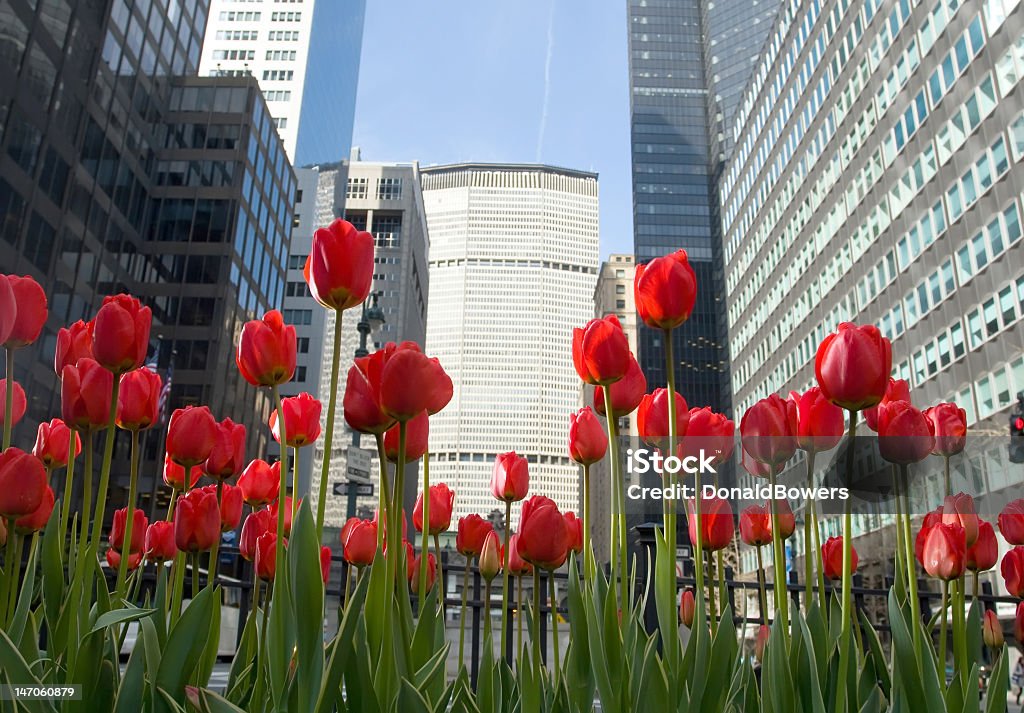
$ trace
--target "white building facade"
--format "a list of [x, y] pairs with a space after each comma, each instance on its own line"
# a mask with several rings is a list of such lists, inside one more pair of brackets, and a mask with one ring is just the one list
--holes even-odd
[[490, 493], [489, 482], [496, 454], [513, 450], [530, 460], [530, 493], [551, 496], [562, 509], [579, 509], [579, 470], [566, 453], [569, 415], [579, 407], [580, 382], [571, 360], [572, 330], [593, 318], [599, 251], [598, 183], [596, 174], [541, 165], [461, 164], [421, 168], [423, 197], [431, 243], [429, 261], [431, 290], [427, 321], [426, 353], [438, 358], [455, 383], [451, 405], [431, 419], [431, 482], [445, 482], [456, 491], [454, 527], [459, 516], [475, 512], [485, 516], [502, 505]]

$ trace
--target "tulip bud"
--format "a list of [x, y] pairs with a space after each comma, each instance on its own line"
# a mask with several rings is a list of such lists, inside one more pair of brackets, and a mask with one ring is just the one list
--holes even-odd
[[57, 376], [61, 379], [66, 366], [75, 366], [81, 358], [93, 359], [92, 343], [93, 323], [79, 320], [67, 328], [58, 329], [54, 366]]
[[563, 517], [553, 500], [543, 496], [534, 496], [523, 503], [520, 517], [519, 538], [517, 542], [518, 552], [523, 559], [542, 569], [551, 570], [559, 568], [564, 562], [569, 551], [570, 537]]
[[1004, 643], [1004, 637], [1001, 623], [994, 610], [986, 609], [984, 614], [983, 623], [983, 640], [986, 646], [997, 650], [1002, 648]]
[[213, 448], [203, 465], [203, 469], [206, 474], [216, 480], [223, 481], [240, 474], [245, 466], [245, 442], [247, 433], [244, 425], [233, 422], [229, 417], [218, 424]]
[[897, 379], [890, 377], [882, 400], [876, 406], [863, 410], [863, 418], [869, 428], [874, 431], [878, 431], [878, 411], [881, 406], [898, 401], [905, 401], [912, 404], [909, 382], [903, 379]]
[[975, 572], [986, 571], [994, 567], [998, 559], [998, 545], [992, 525], [986, 521], [979, 521], [978, 536], [974, 544], [967, 549], [966, 556], [966, 568]]
[[818, 384], [827, 399], [841, 408], [850, 411], [859, 411], [877, 405], [885, 394], [892, 369], [891, 344], [874, 325], [855, 325], [851, 323], [840, 323], [837, 332], [826, 336], [817, 349], [815, 360], [815, 373]]
[[[299, 395], [282, 399], [281, 406], [284, 415], [287, 445], [294, 448], [312, 445], [320, 435], [321, 429], [320, 421], [322, 406], [320, 402], [307, 393], [300, 393]], [[274, 439], [280, 444], [280, 433], [278, 425], [278, 410], [274, 409], [270, 414], [269, 425]]]
[[[729, 545], [732, 540], [734, 532], [734, 522], [731, 507], [727, 500], [717, 497], [707, 498], [701, 495], [699, 520], [701, 524], [701, 546], [704, 551], [715, 551], [723, 549]], [[687, 502], [689, 538], [691, 542], [696, 544], [698, 540], [696, 526], [698, 518], [692, 500]]]
[[878, 406], [878, 440], [879, 450], [883, 458], [892, 463], [907, 465], [921, 461], [930, 454], [934, 446], [934, 438], [931, 421], [926, 418], [923, 413], [906, 401], [893, 401]]
[[[657, 388], [650, 394], [644, 396], [637, 410], [637, 426], [640, 437], [648, 444], [657, 448], [664, 448], [667, 443], [667, 438], [670, 434], [669, 421], [669, 391], [664, 388]], [[677, 392], [675, 396], [676, 424], [675, 437], [680, 438], [686, 434], [689, 420], [689, 412], [685, 399]]]
[[490, 582], [500, 573], [503, 560], [503, 556], [502, 547], [498, 540], [497, 534], [493, 530], [486, 535], [481, 553], [479, 557], [479, 570], [481, 575], [486, 581]]
[[410, 585], [417, 594], [422, 597], [433, 588], [436, 580], [436, 559], [433, 553], [428, 553], [426, 563], [428, 568], [427, 575], [426, 592], [419, 591], [420, 577], [420, 571], [423, 559], [422, 553], [414, 558], [407, 560], [411, 563], [408, 575]]
[[997, 523], [1003, 537], [1012, 545], [1024, 545], [1024, 499], [1018, 499], [1010, 502], [1005, 506], [998, 517]]
[[923, 564], [926, 571], [929, 575], [947, 582], [957, 579], [964, 573], [966, 562], [966, 549], [964, 537], [964, 529], [958, 524], [951, 524], [943, 522], [937, 524], [928, 531], [924, 542], [923, 555]]
[[1024, 601], [1018, 604], [1015, 614], [1014, 629], [1014, 635], [1017, 641], [1020, 642], [1024, 641]]
[[[843, 537], [837, 536], [828, 539], [822, 546], [822, 555], [824, 575], [830, 580], [834, 581], [843, 579]], [[851, 546], [851, 560], [850, 573], [851, 575], [857, 570], [858, 560], [856, 549]]]
[[563, 514], [564, 519], [568, 536], [569, 548], [572, 551], [579, 554], [583, 551], [584, 543], [583, 521], [577, 517], [574, 512], [569, 511]]
[[[294, 509], [292, 503], [293, 500], [291, 496], [284, 497], [284, 534], [285, 538], [290, 537], [291, 532], [293, 511], [297, 511], [302, 501], [300, 498], [295, 504]], [[277, 522], [278, 510], [281, 500], [280, 499], [270, 505], [269, 509], [274, 519], [275, 523]]]
[[[429, 534], [436, 535], [448, 530], [450, 527], [455, 496], [455, 492], [450, 489], [445, 483], [430, 486]], [[419, 493], [413, 512], [413, 524], [418, 533], [423, 531], [423, 494]]]
[[584, 407], [570, 417], [568, 452], [573, 461], [588, 466], [601, 460], [605, 455], [608, 444], [608, 439], [604, 429], [593, 412], [589, 407]]
[[358, 567], [366, 566], [372, 563], [376, 553], [377, 543], [377, 524], [371, 520], [360, 520], [356, 519], [347, 532], [342, 531], [343, 558], [352, 565]]
[[272, 386], [284, 384], [292, 379], [296, 366], [297, 340], [294, 326], [285, 325], [282, 314], [276, 310], [269, 310], [262, 320], [251, 320], [243, 326], [236, 354], [236, 363], [242, 376], [253, 386]]
[[[630, 352], [628, 368], [622, 378], [608, 386], [613, 410], [616, 417], [620, 417], [628, 415], [637, 409], [646, 393], [647, 389], [647, 382], [643, 371], [634, 355]], [[605, 416], [605, 406], [604, 387], [599, 385], [594, 388], [593, 401], [594, 409], [598, 414]]]
[[8, 335], [2, 341], [2, 346], [8, 349], [17, 349], [34, 343], [38, 338], [47, 319], [48, 314], [46, 294], [38, 282], [30, 276], [0, 275], [0, 279], [6, 279], [9, 284], [16, 307], [8, 313], [14, 318]]
[[437, 413], [449, 403], [453, 395], [453, 383], [437, 359], [427, 357], [414, 342], [402, 342], [386, 361], [380, 376], [380, 404], [383, 412], [399, 422], [410, 421], [424, 411], [431, 415]]
[[[243, 502], [241, 488], [228, 484], [221, 484], [220, 511], [221, 532], [228, 532], [237, 528], [241, 520]], [[218, 485], [208, 485], [199, 489], [209, 493], [217, 499]]]
[[519, 535], [517, 533], [511, 535], [509, 543], [509, 565], [508, 563], [509, 574], [515, 576], [523, 576], [532, 574], [533, 570], [533, 565], [523, 559], [518, 550], [518, 545]]
[[[119, 570], [121, 559], [121, 553], [111, 547], [106, 550], [105, 557], [108, 567], [114, 570]], [[128, 567], [129, 571], [133, 571], [139, 567], [142, 561], [143, 555], [142, 551], [129, 554], [128, 563]]]
[[88, 432], [92, 430], [106, 428], [109, 422], [113, 382], [112, 374], [95, 361], [88, 358], [82, 358], [74, 365], [65, 366], [62, 373], [61, 399], [62, 407], [62, 418], [64, 422], [79, 430]]
[[365, 301], [372, 284], [374, 265], [374, 240], [369, 232], [359, 230], [351, 223], [340, 218], [333, 221], [328, 227], [318, 229], [314, 232], [311, 250], [304, 266], [304, 276], [314, 299], [328, 309], [341, 310], [348, 309]]
[[482, 549], [484, 540], [489, 532], [493, 532], [493, 525], [479, 515], [474, 513], [463, 517], [459, 519], [456, 541], [456, 550], [465, 557], [478, 556]]
[[931, 529], [936, 525], [942, 522], [942, 508], [941, 506], [930, 512], [925, 515], [921, 528], [915, 539], [915, 558], [920, 565], [924, 568], [924, 544]]
[[525, 457], [518, 456], [514, 451], [497, 455], [495, 460], [491, 480], [491, 491], [495, 498], [507, 502], [514, 502], [524, 499], [528, 491], [529, 481], [528, 463]]
[[0, 343], [6, 342], [12, 330], [14, 330], [17, 317], [17, 310], [18, 304], [9, 281], [4, 275], [0, 275]]
[[[429, 429], [429, 415], [426, 410], [421, 413], [406, 423], [405, 463], [410, 463], [422, 457], [428, 451]], [[385, 456], [390, 463], [397, 463], [399, 458], [401, 435], [401, 426], [397, 424], [387, 430], [384, 437]]]
[[795, 406], [797, 427], [797, 447], [808, 452], [820, 452], [830, 450], [840, 442], [844, 432], [844, 418], [842, 409], [827, 400], [819, 387], [813, 386], [802, 394], [792, 390], [789, 395], [789, 400]]
[[967, 427], [965, 410], [954, 403], [941, 403], [925, 410], [924, 414], [932, 424], [935, 437], [935, 446], [932, 454], [948, 457], [958, 454], [964, 450], [966, 443]]
[[1024, 598], [1024, 546], [1015, 546], [1003, 555], [1000, 568], [1006, 588], [1010, 595], [1019, 598]]
[[755, 643], [754, 651], [756, 660], [760, 663], [763, 662], [764, 652], [770, 640], [770, 629], [767, 625], [763, 624], [759, 627]]
[[49, 521], [55, 504], [55, 498], [52, 490], [48, 484], [45, 488], [40, 504], [34, 511], [15, 520], [15, 530], [20, 534], [29, 534], [35, 532], [42, 531]]
[[163, 480], [166, 485], [180, 491], [185, 491], [193, 488], [202, 475], [202, 468], [197, 465], [189, 468], [189, 477], [187, 487], [185, 481], [185, 468], [171, 460], [171, 456], [167, 455], [165, 457], [163, 473]]
[[239, 477], [237, 483], [242, 492], [243, 498], [247, 504], [254, 508], [271, 503], [277, 499], [280, 486], [280, 461], [275, 462], [272, 466], [263, 460], [255, 459], [249, 463]]
[[775, 393], [757, 402], [744, 413], [740, 423], [741, 439], [743, 450], [754, 460], [770, 467], [779, 467], [786, 463], [795, 453], [798, 443], [797, 409], [794, 402], [784, 400]]
[[0, 517], [17, 519], [35, 513], [43, 503], [48, 485], [45, 469], [40, 460], [16, 447], [11, 446], [0, 453]]
[[[40, 423], [37, 433], [37, 439], [32, 454], [41, 460], [46, 468], [66, 467], [68, 463], [69, 448], [72, 431], [62, 420], [55, 418], [48, 422]], [[74, 434], [75, 442], [74, 456], [77, 457], [81, 452], [81, 440], [76, 431]]]
[[[132, 531], [131, 540], [128, 549], [131, 553], [142, 552], [145, 544], [145, 538], [149, 520], [141, 509], [134, 508], [132, 512]], [[124, 538], [126, 534], [128, 513], [128, 507], [115, 510], [111, 530], [109, 537], [110, 546], [121, 553], [125, 550]]]
[[739, 530], [741, 539], [745, 544], [756, 547], [764, 546], [772, 542], [771, 521], [771, 515], [767, 506], [751, 505], [741, 511], [739, 518]]
[[695, 602], [693, 590], [687, 589], [682, 592], [680, 600], [680, 620], [688, 629], [692, 627], [695, 614]]
[[148, 559], [158, 562], [173, 560], [177, 553], [174, 537], [174, 522], [158, 521], [150, 524], [146, 532], [145, 541], [145, 552]]
[[634, 292], [637, 311], [644, 323], [655, 329], [669, 330], [678, 327], [690, 317], [696, 301], [697, 282], [695, 272], [689, 263], [686, 251], [681, 249], [668, 255], [657, 257], [645, 264], [638, 264], [635, 269]]
[[977, 540], [979, 529], [979, 519], [975, 511], [973, 497], [964, 493], [945, 497], [943, 507], [943, 522], [949, 524], [956, 524], [964, 528], [966, 547], [972, 547]]
[[123, 430], [136, 431], [143, 430], [153, 427], [159, 419], [159, 402], [162, 389], [162, 381], [159, 375], [147, 367], [135, 370], [121, 375], [116, 418], [116, 425]]
[[121, 294], [106, 297], [93, 322], [93, 354], [96, 361], [115, 374], [120, 374], [137, 369], [143, 365], [148, 350], [152, 316], [150, 308], [141, 305], [138, 299], [126, 294]]
[[[13, 382], [12, 409], [12, 421], [11, 426], [17, 425], [24, 416], [27, 409], [27, 399], [23, 388], [17, 381]], [[7, 378], [0, 379], [0, 428], [5, 427], [6, 411], [5, 407], [7, 395]], [[0, 275], [0, 281], [4, 277]]]
[[395, 419], [383, 411], [380, 399], [380, 378], [385, 362], [397, 348], [395, 344], [389, 342], [384, 348], [364, 357], [358, 357], [348, 372], [343, 404], [345, 420], [353, 430], [363, 433], [380, 434], [384, 433], [396, 423]]
[[166, 440], [166, 452], [173, 461], [185, 467], [192, 467], [203, 463], [211, 454], [218, 438], [218, 425], [207, 406], [189, 406], [174, 410], [170, 418]]
[[256, 556], [256, 540], [266, 532], [272, 532], [276, 530], [276, 520], [267, 508], [251, 512], [245, 519], [239, 539], [239, 548], [241, 556], [248, 561], [254, 561]]
[[679, 457], [693, 456], [700, 459], [702, 455], [710, 456], [715, 464], [721, 464], [728, 461], [733, 451], [735, 426], [733, 421], [721, 414], [715, 413], [708, 407], [693, 408], [689, 411], [685, 437], [679, 445]]
[[220, 536], [220, 516], [216, 496], [201, 489], [193, 489], [186, 494], [179, 496], [174, 514], [175, 534], [175, 544], [179, 550], [191, 553], [210, 550]]
[[584, 328], [574, 328], [572, 355], [574, 365], [578, 374], [583, 381], [590, 384], [606, 386], [623, 378], [629, 367], [630, 351], [627, 339], [617, 318], [613, 315], [609, 315], [602, 319], [592, 319]]
[[325, 587], [327, 586], [329, 580], [332, 557], [331, 549], [327, 546], [322, 546], [320, 550], [320, 559], [322, 579]]
[[268, 531], [259, 536], [256, 541], [255, 562], [255, 567], [256, 575], [261, 579], [265, 581], [271, 581], [275, 578], [277, 565], [276, 556], [277, 535], [273, 531]]

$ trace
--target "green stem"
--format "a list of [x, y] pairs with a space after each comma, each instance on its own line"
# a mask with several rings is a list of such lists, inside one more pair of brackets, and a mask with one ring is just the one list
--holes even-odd
[[110, 414], [106, 432], [106, 437], [94, 512], [90, 545], [94, 552], [98, 549], [104, 518], [113, 452], [113, 448], [117, 430], [115, 424], [120, 384], [120, 378], [115, 373], [113, 381], [110, 406]]
[[895, 505], [896, 553], [896, 571], [905, 577], [907, 570], [907, 565], [905, 560], [906, 550], [906, 543], [904, 542], [903, 527], [903, 512], [901, 499], [899, 493], [899, 468], [896, 464], [892, 464], [893, 479], [897, 486], [896, 492]]
[[[425, 602], [427, 590], [429, 558], [430, 504], [430, 481], [428, 460], [425, 458], [423, 473], [422, 508], [422, 526], [420, 552], [421, 564], [419, 574], [418, 592], [419, 596], [419, 604], [421, 616]], [[404, 451], [406, 441], [402, 440], [402, 447]]]
[[11, 591], [17, 588], [17, 582], [20, 566], [15, 564], [16, 554], [15, 555], [16, 543], [15, 518], [11, 517], [7, 519], [7, 537], [4, 564], [5, 569], [2, 592], [0, 592], [0, 621], [6, 629], [9, 623], [6, 621], [7, 601], [12, 596]]
[[541, 649], [540, 628], [541, 606], [541, 585], [539, 568], [534, 566], [534, 606], [532, 642], [534, 653], [534, 661], [535, 669], [539, 672], [541, 665]]
[[789, 631], [788, 596], [785, 565], [785, 557], [782, 542], [781, 534], [779, 530], [778, 503], [775, 496], [777, 476], [774, 465], [770, 471], [770, 480], [773, 496], [771, 500], [773, 552], [773, 580], [776, 600], [775, 605], [779, 613], [784, 635]]
[[9, 347], [6, 350], [6, 383], [4, 412], [3, 443], [3, 450], [7, 450], [11, 444], [12, 423], [13, 415], [14, 379], [14, 367], [13, 360], [14, 350]]
[[943, 580], [942, 585], [941, 613], [939, 647], [939, 657], [937, 663], [937, 673], [940, 681], [944, 689], [945, 677], [945, 670], [947, 655], [947, 613], [949, 605], [949, 583]]
[[713, 637], [717, 630], [718, 618], [716, 599], [714, 592], [714, 585], [716, 580], [714, 572], [714, 558], [709, 556], [707, 563], [708, 604], [709, 608], [710, 629]]
[[[852, 592], [852, 502], [848, 498], [845, 502], [843, 521], [843, 556], [841, 612], [842, 618], [839, 649], [840, 655], [840, 662], [837, 699], [845, 708], [848, 701], [847, 685], [851, 666], [851, 626], [853, 613]], [[846, 478], [852, 483], [856, 429], [858, 412], [851, 409], [849, 421], [846, 467]]]
[[484, 626], [485, 647], [492, 647], [492, 624], [491, 619], [492, 615], [491, 606], [491, 580], [485, 578], [484, 613], [485, 611]]
[[92, 504], [92, 481], [94, 473], [93, 462], [94, 439], [92, 431], [88, 431], [84, 434], [85, 466], [83, 489], [82, 519], [80, 523], [78, 563], [83, 563], [89, 539], [89, 514]]
[[[62, 552], [66, 542], [70, 513], [70, 503], [72, 494], [75, 459], [75, 449], [77, 432], [73, 427], [70, 431], [68, 453], [68, 464], [66, 470], [64, 492], [61, 505], [60, 526], [60, 540]], [[70, 560], [70, 551], [68, 554]]]
[[253, 586], [251, 591], [250, 612], [255, 612], [258, 608], [260, 596], [261, 582], [255, 571], [255, 567], [253, 567]]
[[435, 533], [433, 536], [436, 562], [436, 585], [438, 588], [438, 599], [442, 615], [442, 619], [446, 618], [445, 586], [444, 574], [439, 539], [439, 535]]
[[191, 562], [191, 597], [193, 600], [198, 596], [199, 590], [199, 576], [198, 572], [199, 568], [199, 552], [192, 553]]
[[176, 501], [178, 496], [178, 489], [173, 485], [172, 487], [167, 513], [165, 520], [168, 522], [173, 522], [173, 516], [176, 505]]
[[718, 576], [718, 587], [719, 609], [723, 617], [728, 607], [728, 591], [725, 578], [724, 549], [716, 551], [717, 561], [716, 571]]
[[170, 629], [172, 629], [180, 616], [181, 612], [181, 605], [183, 597], [185, 558], [187, 553], [180, 551], [176, 554], [173, 566], [174, 574], [174, 579], [172, 587], [170, 617]]
[[962, 574], [955, 584], [954, 629], [953, 633], [954, 645], [956, 651], [957, 667], [966, 696], [971, 695], [974, 688], [970, 680], [970, 664], [968, 656], [966, 622], [965, 618], [966, 592], [965, 579]]
[[471, 567], [471, 561], [470, 557], [466, 556], [462, 594], [460, 623], [459, 640], [459, 653], [458, 658], [459, 666], [462, 666], [464, 661], [465, 627], [465, 623], [467, 611], [469, 582]]
[[509, 608], [509, 595], [510, 591], [509, 582], [510, 549], [511, 517], [512, 501], [505, 500], [505, 528], [502, 572], [503, 576], [502, 599], [501, 633], [500, 640], [500, 655], [503, 659], [506, 655], [508, 627], [507, 620]]
[[[280, 453], [281, 463], [280, 467], [277, 515], [275, 553], [275, 562], [280, 565], [284, 560], [284, 542], [286, 493], [287, 489], [287, 445], [286, 426], [282, 400], [278, 385], [271, 386], [272, 397], [275, 403], [277, 412], [277, 423], [279, 431]], [[283, 576], [284, 567], [278, 565], [275, 570], [275, 582]], [[186, 469], [186, 486], [189, 479], [189, 475]]]
[[291, 509], [292, 521], [294, 525], [296, 516], [299, 498], [299, 451], [297, 447], [292, 447], [292, 479], [291, 496], [292, 494]]
[[[804, 527], [805, 593], [805, 607], [809, 608], [813, 597], [813, 544], [812, 529], [814, 521], [813, 498], [808, 498], [806, 504], [806, 513]], [[808, 492], [812, 492], [814, 485], [814, 467], [815, 451], [812, 449], [807, 452], [807, 474]]]
[[396, 466], [395, 485], [391, 507], [391, 513], [393, 528], [389, 528], [388, 536], [395, 546], [395, 551], [398, 556], [394, 558], [392, 563], [395, 568], [392, 574], [396, 585], [402, 593], [408, 593], [408, 582], [406, 577], [405, 560], [406, 552], [402, 542], [402, 538], [404, 519], [403, 507], [406, 459], [405, 454], [407, 443], [407, 422], [400, 422], [399, 427], [399, 452]]
[[947, 497], [952, 495], [952, 491], [950, 469], [950, 458], [947, 454], [944, 458], [944, 473], [945, 493]]
[[[5, 619], [8, 627], [13, 626], [17, 600], [23, 584], [20, 581], [21, 557], [23, 550], [23, 540], [22, 536], [14, 530], [10, 530], [8, 536], [8, 540], [14, 540], [15, 545], [14, 552], [14, 558], [10, 560], [12, 568], [12, 585], [8, 594], [8, 599], [6, 605], [6, 615]], [[33, 545], [35, 542], [36, 536], [33, 534]]]
[[[137, 496], [138, 462], [138, 431], [134, 428], [130, 433], [130, 475], [129, 492], [127, 504], [124, 540], [122, 546], [122, 554], [119, 565], [116, 590], [119, 597], [123, 598], [126, 594], [125, 587], [128, 570], [128, 563], [131, 556], [131, 548], [133, 533], [134, 513]], [[127, 557], [124, 553], [126, 547], [128, 551]]]
[[341, 340], [342, 312], [336, 310], [332, 354], [332, 361], [330, 387], [330, 393], [326, 418], [323, 448], [323, 455], [317, 505], [317, 516], [316, 520], [318, 541], [322, 541], [330, 464], [333, 441], [338, 388]]
[[[626, 559], [623, 555], [625, 548], [624, 494], [622, 490], [624, 486], [620, 472], [618, 445], [618, 423], [611, 400], [610, 389], [606, 386], [603, 390], [609, 442], [610, 474], [610, 486], [612, 493], [611, 531], [612, 537], [611, 568], [611, 580], [613, 592], [616, 578], [621, 577], [623, 584], [621, 593], [625, 594], [625, 575]], [[624, 595], [620, 601], [620, 606], [625, 607], [626, 598]]]
[[587, 582], [591, 582], [593, 579], [595, 567], [591, 534], [590, 472], [590, 466], [584, 463], [583, 468], [584, 496], [583, 503], [583, 544], [584, 548], [583, 555], [583, 565], [584, 577]]
[[[677, 416], [676, 411], [675, 370], [674, 342], [671, 328], [664, 330], [668, 408], [667, 458], [676, 455]], [[666, 499], [665, 522], [665, 533], [669, 560], [664, 566], [672, 583], [671, 594], [671, 601], [677, 601], [676, 555], [677, 551], [677, 536], [675, 500]], [[676, 474], [666, 473], [669, 487], [675, 490]], [[674, 665], [676, 647], [672, 646], [667, 649], [673, 652], [670, 664]], [[712, 628], [716, 627], [713, 614], [712, 619]]]
[[[218, 565], [218, 554], [221, 537], [220, 531], [215, 539], [211, 548], [208, 563], [207, 586], [211, 588], [215, 587]], [[218, 480], [216, 489], [218, 508], [218, 517], [220, 520], [223, 498], [223, 481]]]
[[[375, 434], [376, 443], [378, 454], [380, 490], [379, 489], [378, 522], [380, 526], [388, 522], [391, 491], [383, 434]], [[379, 526], [377, 530], [377, 543], [379, 552], [384, 550], [384, 527]]]
[[761, 619], [764, 624], [769, 624], [769, 613], [765, 579], [765, 573], [763, 564], [762, 549], [761, 545], [756, 547], [758, 570], [758, 577], [759, 593], [761, 612]]
[[977, 602], [979, 594], [979, 574], [976, 569], [973, 573], [973, 587], [972, 598], [973, 602]]
[[911, 519], [909, 499], [908, 466], [901, 465], [901, 485], [903, 504], [903, 524], [905, 555], [907, 566], [908, 581], [911, 603], [911, 622], [913, 629], [913, 633], [915, 656], [919, 666], [923, 665], [923, 648], [921, 632], [921, 620], [916, 567], [916, 560], [912, 550], [913, 544], [910, 521]]
[[350, 587], [352, 578], [351, 565], [346, 565], [344, 570], [345, 574], [345, 578], [344, 593], [342, 601], [340, 602], [340, 606], [348, 607], [347, 606], [350, 596]]
[[549, 590], [550, 608], [552, 623], [552, 633], [555, 676], [556, 687], [560, 676], [560, 651], [557, 603], [557, 588], [553, 571], [551, 571], [548, 578], [549, 582]]
[[517, 628], [517, 635], [516, 650], [517, 656], [521, 656], [523, 643], [523, 619], [522, 582], [523, 576], [518, 574], [516, 578], [517, 586], [516, 608]]

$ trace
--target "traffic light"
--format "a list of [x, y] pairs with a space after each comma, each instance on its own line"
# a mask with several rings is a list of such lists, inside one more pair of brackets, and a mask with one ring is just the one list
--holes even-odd
[[1011, 462], [1019, 464], [1024, 462], [1024, 393], [1019, 393], [1017, 410], [1011, 414], [1009, 419], [1010, 425], [1010, 433], [1009, 456]]

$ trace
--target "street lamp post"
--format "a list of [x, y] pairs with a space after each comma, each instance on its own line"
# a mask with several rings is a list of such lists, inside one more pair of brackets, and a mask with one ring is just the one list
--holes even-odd
[[[363, 302], [361, 317], [357, 325], [357, 330], [360, 336], [359, 346], [355, 351], [355, 358], [368, 356], [367, 341], [372, 331], [386, 322], [385, 316], [378, 303], [381, 292], [377, 291], [370, 294], [367, 300]], [[356, 516], [357, 494], [357, 483], [349, 475], [348, 486], [347, 519]], [[360, 432], [353, 430], [352, 441], [352, 448], [359, 449], [361, 445]], [[335, 329], [341, 328], [341, 324], [336, 324]], [[383, 474], [383, 463], [380, 468]], [[367, 302], [371, 302], [368, 309]]]

